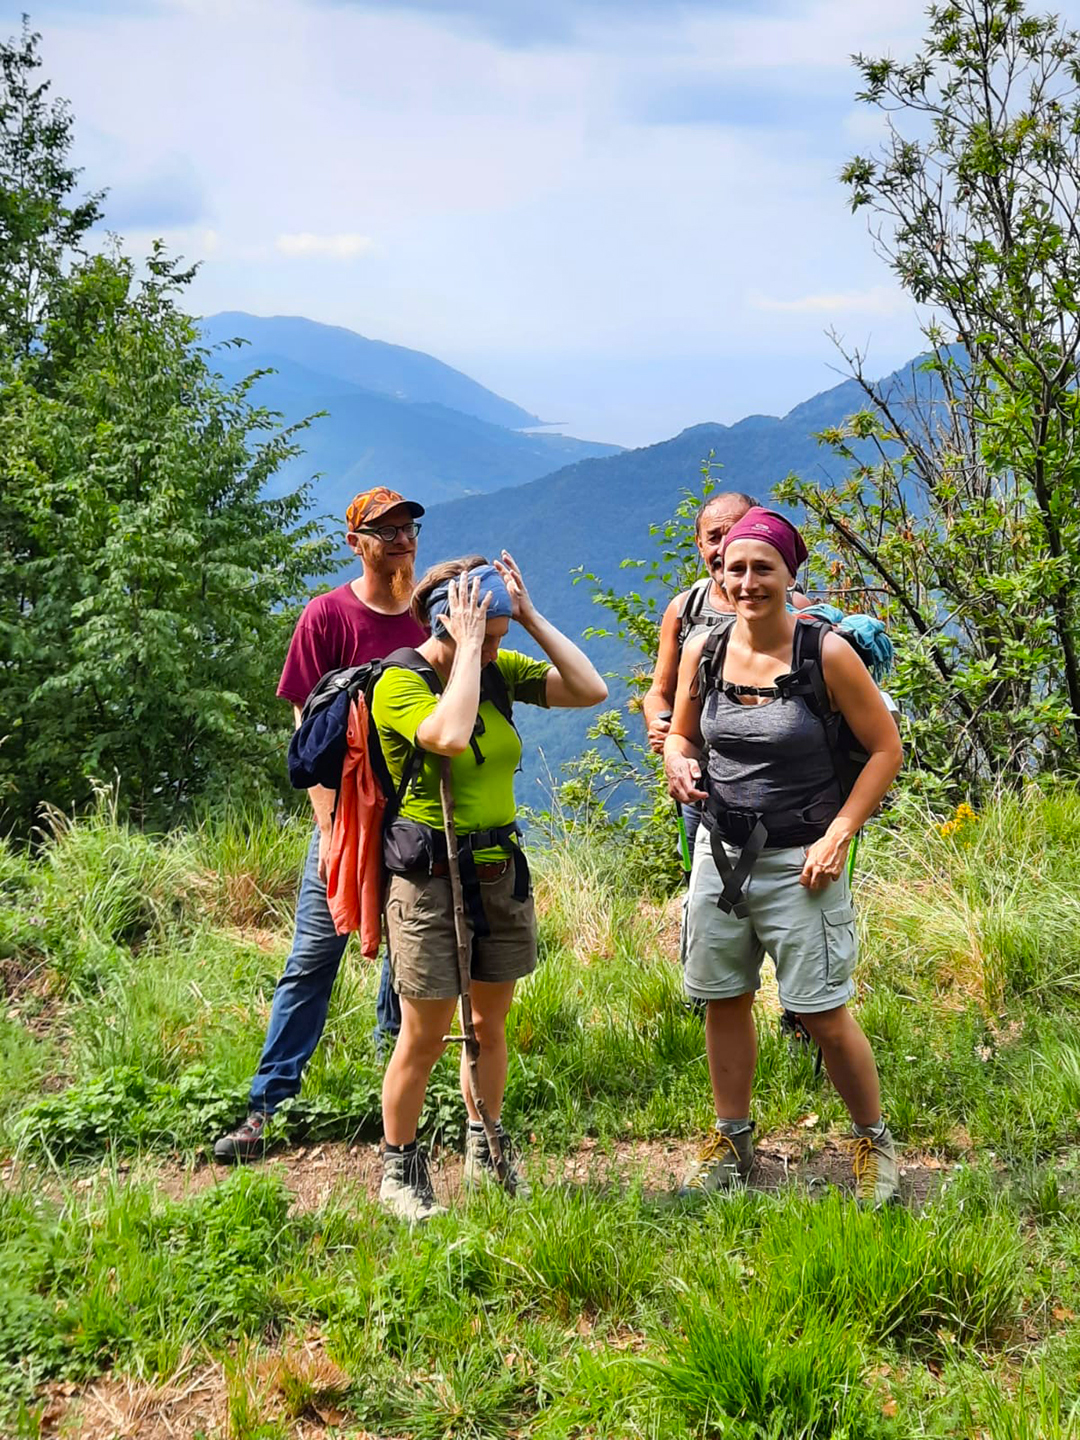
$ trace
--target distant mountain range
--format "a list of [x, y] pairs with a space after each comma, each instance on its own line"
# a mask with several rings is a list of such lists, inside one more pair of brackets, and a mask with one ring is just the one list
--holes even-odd
[[[723, 488], [744, 491], [767, 503], [774, 486], [793, 470], [807, 476], [831, 472], [837, 464], [813, 434], [841, 422], [866, 402], [856, 382], [845, 381], [778, 417], [754, 415], [733, 425], [699, 424], [662, 443], [629, 451], [546, 433], [529, 433], [538, 417], [429, 355], [298, 317], [264, 318], [226, 311], [202, 322], [207, 343], [217, 345], [212, 364], [231, 382], [259, 369], [274, 369], [255, 386], [254, 398], [293, 422], [322, 409], [330, 413], [301, 434], [305, 454], [273, 478], [277, 494], [318, 472], [314, 505], [337, 528], [349, 498], [364, 486], [385, 482], [428, 505], [419, 554], [421, 568], [452, 555], [508, 549], [522, 565], [527, 582], [543, 612], [575, 639], [591, 624], [604, 625], [610, 618], [593, 604], [587, 583], [573, 584], [571, 570], [581, 566], [617, 587], [624, 558], [652, 558], [649, 524], [669, 518], [684, 489], [700, 489], [702, 463], [712, 456]], [[582, 749], [591, 714], [534, 712], [517, 716], [527, 748], [520, 797], [535, 806], [543, 799], [534, 782]], [[615, 643], [589, 641], [589, 649], [603, 669], [622, 672], [629, 658]], [[917, 382], [910, 365], [884, 383], [896, 394], [910, 396]], [[240, 348], [220, 345], [238, 336], [250, 342]], [[628, 589], [639, 581], [633, 571], [623, 577]], [[624, 689], [615, 688], [613, 702], [626, 698]], [[530, 648], [521, 636], [510, 642]]]
[[[582, 459], [619, 453], [619, 447], [583, 441], [553, 433], [526, 433], [523, 428], [541, 424], [535, 416], [431, 356], [298, 317], [257, 317], [238, 312], [221, 312], [202, 321], [205, 341], [218, 346], [211, 364], [231, 383], [258, 369], [273, 369], [254, 387], [253, 398], [293, 423], [319, 411], [326, 411], [301, 436], [306, 454], [274, 476], [272, 493], [282, 493], [314, 475], [316, 511], [338, 517], [357, 490], [382, 482], [428, 504], [527, 482]], [[235, 347], [221, 344], [239, 337], [250, 343]]]

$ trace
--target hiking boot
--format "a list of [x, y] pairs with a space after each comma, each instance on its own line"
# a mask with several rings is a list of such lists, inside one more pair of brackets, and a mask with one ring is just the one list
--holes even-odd
[[267, 1147], [264, 1131], [270, 1119], [269, 1113], [253, 1110], [239, 1127], [219, 1138], [213, 1146], [214, 1159], [220, 1163], [242, 1163], [260, 1159], [265, 1155]]
[[505, 1181], [500, 1182], [491, 1153], [487, 1135], [483, 1131], [477, 1132], [470, 1127], [467, 1133], [462, 1185], [467, 1189], [474, 1190], [487, 1185], [501, 1186], [511, 1195], [524, 1200], [531, 1196], [531, 1188], [515, 1160], [513, 1143], [501, 1123], [496, 1126], [506, 1167]]
[[899, 1176], [895, 1142], [886, 1126], [879, 1136], [855, 1134], [853, 1164], [856, 1200], [860, 1208], [877, 1209], [899, 1200]]
[[749, 1174], [754, 1163], [753, 1125], [747, 1129], [732, 1135], [721, 1129], [715, 1129], [704, 1143], [687, 1172], [678, 1193], [681, 1198], [729, 1190], [740, 1186]]
[[418, 1147], [406, 1151], [385, 1152], [383, 1158], [383, 1172], [379, 1196], [380, 1202], [386, 1209], [411, 1225], [424, 1222], [434, 1216], [446, 1213], [446, 1209], [436, 1202], [425, 1153]]

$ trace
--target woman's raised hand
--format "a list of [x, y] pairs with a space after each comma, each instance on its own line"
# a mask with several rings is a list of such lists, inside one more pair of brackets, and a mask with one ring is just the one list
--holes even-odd
[[480, 599], [480, 577], [470, 578], [468, 572], [464, 572], [449, 582], [447, 591], [449, 608], [442, 618], [443, 625], [459, 647], [472, 644], [478, 649], [484, 641], [491, 596], [490, 590]]
[[519, 623], [526, 624], [536, 615], [535, 608], [523, 581], [520, 569], [508, 551], [502, 550], [500, 559], [494, 560], [494, 566], [506, 585], [511, 599], [512, 607], [512, 618]]

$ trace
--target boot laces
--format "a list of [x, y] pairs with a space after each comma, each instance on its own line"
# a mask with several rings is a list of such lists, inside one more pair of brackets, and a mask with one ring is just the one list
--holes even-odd
[[858, 1194], [863, 1197], [872, 1197], [876, 1186], [878, 1171], [878, 1162], [877, 1153], [873, 1137], [869, 1136], [856, 1136], [853, 1160], [853, 1169]]
[[726, 1165], [737, 1169], [740, 1158], [738, 1150], [729, 1134], [721, 1130], [714, 1130], [701, 1147], [696, 1157], [699, 1167], [698, 1173], [688, 1182], [688, 1188], [701, 1188], [705, 1183], [710, 1163], [717, 1160]]
[[408, 1182], [418, 1195], [425, 1203], [433, 1204], [435, 1199], [433, 1186], [430, 1176], [426, 1155], [418, 1148], [413, 1155], [409, 1173], [407, 1177]]

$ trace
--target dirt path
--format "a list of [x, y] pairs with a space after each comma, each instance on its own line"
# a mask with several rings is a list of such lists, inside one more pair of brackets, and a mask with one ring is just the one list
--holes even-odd
[[[545, 1184], [623, 1186], [640, 1181], [651, 1198], [674, 1195], [693, 1150], [693, 1142], [681, 1140], [618, 1141], [608, 1146], [588, 1138], [566, 1156], [524, 1158], [531, 1177]], [[295, 1197], [295, 1213], [315, 1211], [331, 1198], [360, 1193], [370, 1200], [377, 1199], [382, 1166], [377, 1145], [328, 1143], [310, 1146], [278, 1147], [262, 1164], [280, 1174]], [[852, 1187], [850, 1146], [843, 1141], [802, 1128], [768, 1135], [759, 1143], [749, 1189], [773, 1194], [789, 1184], [824, 1193], [831, 1186], [850, 1194]], [[129, 1183], [151, 1181], [168, 1199], [186, 1199], [226, 1180], [232, 1171], [199, 1158], [187, 1161], [143, 1159], [132, 1165], [79, 1173], [73, 1181], [76, 1188], [88, 1191], [116, 1174]], [[906, 1204], [920, 1206], [954, 1164], [923, 1152], [906, 1153], [901, 1172], [902, 1195]], [[444, 1149], [433, 1157], [432, 1174], [439, 1201], [452, 1206], [460, 1197], [462, 1158], [458, 1153]], [[54, 1172], [34, 1165], [9, 1162], [0, 1169], [0, 1183], [13, 1188], [27, 1182], [59, 1196], [64, 1185]]]

